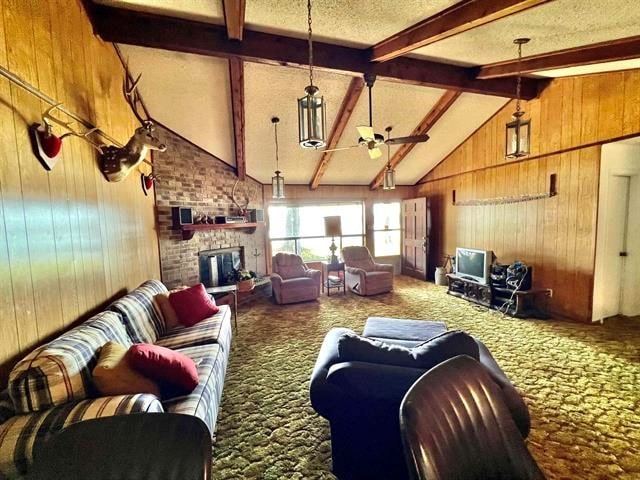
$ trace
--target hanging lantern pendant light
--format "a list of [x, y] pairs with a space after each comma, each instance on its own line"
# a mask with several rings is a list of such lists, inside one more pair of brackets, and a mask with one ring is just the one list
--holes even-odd
[[[396, 188], [395, 179], [395, 171], [392, 167], [390, 161], [390, 144], [387, 143], [388, 159], [383, 179], [383, 190], [393, 190]], [[389, 126], [385, 129], [387, 133], [387, 141], [389, 138], [392, 127]]]
[[279, 122], [279, 118], [273, 116], [271, 120], [274, 126], [275, 147], [276, 161], [276, 165], [275, 176], [272, 177], [272, 197], [275, 199], [281, 199], [285, 198], [284, 191], [284, 177], [280, 176], [279, 166], [278, 143], [277, 129], [277, 125]]
[[313, 84], [313, 56], [312, 33], [311, 0], [308, 0], [307, 4], [308, 10], [308, 42], [309, 64], [309, 75], [310, 83], [305, 89], [305, 95], [298, 99], [299, 142], [301, 148], [316, 149], [321, 148], [326, 146], [325, 134], [326, 114], [324, 99], [319, 93], [318, 87]]
[[521, 109], [520, 101], [521, 91], [521, 73], [520, 64], [522, 57], [522, 45], [527, 43], [531, 40], [527, 38], [517, 38], [513, 42], [518, 45], [518, 73], [516, 87], [516, 110], [513, 115], [513, 121], [506, 123], [506, 158], [518, 158], [529, 155], [530, 151], [530, 120], [522, 120], [524, 113]]

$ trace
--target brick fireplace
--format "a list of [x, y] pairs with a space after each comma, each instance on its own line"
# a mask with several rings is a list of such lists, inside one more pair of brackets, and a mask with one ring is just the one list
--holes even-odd
[[[231, 198], [231, 191], [237, 179], [233, 167], [160, 126], [157, 134], [167, 146], [167, 151], [163, 153], [154, 152], [154, 173], [160, 178], [155, 187], [162, 280], [170, 288], [181, 285], [191, 285], [201, 281], [201, 253], [224, 249], [240, 249], [243, 267], [262, 275], [266, 273], [265, 245], [266, 235], [265, 226], [259, 226], [253, 233], [238, 229], [198, 231], [191, 240], [183, 240], [180, 231], [173, 229], [171, 207], [177, 206], [192, 207], [197, 214], [218, 215], [235, 214], [237, 209]], [[238, 199], [250, 198], [249, 208], [263, 208], [262, 185], [248, 177], [244, 182], [240, 182], [235, 190]]]

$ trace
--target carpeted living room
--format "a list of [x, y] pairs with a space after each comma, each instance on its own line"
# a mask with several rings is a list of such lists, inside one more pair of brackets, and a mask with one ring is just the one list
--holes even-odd
[[635, 0], [402, 0], [0, 0], [0, 479], [176, 480], [281, 479], [391, 480], [420, 479], [640, 479], [640, 13]]

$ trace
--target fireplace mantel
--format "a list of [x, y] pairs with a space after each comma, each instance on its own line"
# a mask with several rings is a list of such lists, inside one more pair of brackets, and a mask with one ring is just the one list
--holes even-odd
[[193, 238], [194, 234], [198, 231], [202, 231], [222, 229], [244, 229], [248, 231], [248, 233], [253, 233], [258, 226], [265, 223], [261, 222], [250, 223], [238, 223], [216, 224], [193, 224], [181, 225], [182, 236], [183, 240], [189, 240]]

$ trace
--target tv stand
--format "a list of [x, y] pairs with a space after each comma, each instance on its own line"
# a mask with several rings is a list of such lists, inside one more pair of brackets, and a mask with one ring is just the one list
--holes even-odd
[[534, 289], [514, 291], [510, 289], [480, 283], [474, 280], [453, 274], [447, 274], [448, 282], [448, 294], [458, 297], [483, 306], [501, 311], [511, 316], [521, 318], [539, 318], [544, 319], [549, 318], [547, 311], [547, 303], [552, 294], [552, 289]]

